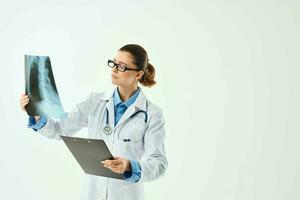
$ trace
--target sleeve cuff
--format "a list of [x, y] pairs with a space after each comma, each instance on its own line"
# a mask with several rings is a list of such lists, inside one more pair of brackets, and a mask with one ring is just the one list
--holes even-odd
[[134, 182], [138, 182], [141, 176], [141, 168], [139, 163], [137, 162], [139, 161], [134, 160], [130, 160], [131, 167], [131, 171], [125, 171], [123, 175], [125, 180], [127, 181]]
[[47, 118], [43, 116], [42, 115], [38, 123], [36, 123], [35, 118], [32, 116], [30, 116], [28, 120], [27, 128], [28, 126], [28, 128], [32, 128], [34, 131], [38, 131], [39, 130], [43, 127], [44, 127], [47, 122]]

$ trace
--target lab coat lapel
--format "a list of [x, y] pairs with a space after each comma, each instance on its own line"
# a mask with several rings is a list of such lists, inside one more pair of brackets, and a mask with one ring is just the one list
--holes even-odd
[[126, 121], [133, 114], [138, 110], [142, 110], [146, 111], [146, 98], [143, 92], [141, 91], [140, 91], [136, 100], [131, 106], [129, 106], [117, 124], [115, 128], [117, 129], [119, 125]]
[[113, 92], [110, 92], [107, 101], [108, 99], [108, 101], [106, 105], [107, 110], [108, 108], [109, 116], [109, 125], [112, 129], [114, 127], [114, 123], [115, 119], [113, 118], [115, 118], [114, 113], [114, 107], [113, 96]]

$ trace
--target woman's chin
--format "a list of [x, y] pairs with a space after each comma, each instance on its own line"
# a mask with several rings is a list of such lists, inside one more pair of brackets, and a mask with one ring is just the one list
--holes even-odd
[[113, 79], [112, 80], [111, 82], [113, 83], [111, 84], [118, 85], [116, 81]]

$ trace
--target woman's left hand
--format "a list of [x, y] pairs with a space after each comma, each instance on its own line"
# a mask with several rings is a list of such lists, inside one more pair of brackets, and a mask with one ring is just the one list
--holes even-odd
[[122, 174], [126, 171], [131, 171], [131, 165], [129, 160], [119, 157], [114, 157], [114, 160], [105, 160], [101, 162], [103, 165], [105, 167], [116, 173], [118, 173]]

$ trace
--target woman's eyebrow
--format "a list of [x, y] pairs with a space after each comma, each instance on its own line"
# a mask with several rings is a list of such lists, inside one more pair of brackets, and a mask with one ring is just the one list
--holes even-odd
[[118, 61], [115, 59], [113, 59], [113, 60], [126, 65], [129, 66], [125, 63], [120, 61]]

